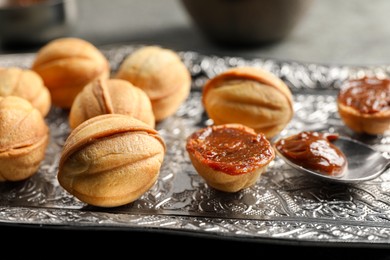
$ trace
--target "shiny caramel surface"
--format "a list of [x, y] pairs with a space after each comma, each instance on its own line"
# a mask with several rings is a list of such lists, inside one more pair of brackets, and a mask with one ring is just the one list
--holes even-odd
[[360, 112], [360, 113], [369, 114], [377, 113], [383, 111], [390, 111], [390, 79], [384, 79], [364, 77], [364, 78], [348, 81], [339, 92], [338, 100], [345, 105], [353, 108]]
[[347, 163], [346, 157], [341, 150], [331, 143], [331, 141], [337, 139], [339, 135], [326, 133], [312, 132], [308, 132], [304, 131], [286, 138], [278, 140], [275, 144], [276, 149], [291, 161], [305, 168], [319, 172], [323, 174], [335, 176], [341, 175], [346, 167]]
[[269, 163], [274, 157], [274, 151], [270, 143], [262, 133], [257, 133], [250, 131], [245, 127], [230, 127], [226, 124], [221, 126], [211, 126], [197, 131], [187, 138], [187, 151], [191, 153], [199, 159], [203, 163], [216, 170], [232, 175], [244, 174], [255, 170]]

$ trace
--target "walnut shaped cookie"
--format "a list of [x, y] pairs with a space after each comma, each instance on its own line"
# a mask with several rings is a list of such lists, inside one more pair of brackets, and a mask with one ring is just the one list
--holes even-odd
[[236, 67], [223, 72], [208, 81], [203, 87], [202, 100], [203, 105], [208, 115], [217, 125], [221, 124], [234, 123], [242, 124], [254, 129], [256, 132], [260, 132], [265, 134], [267, 138], [271, 138], [277, 135], [291, 120], [294, 114], [292, 94], [287, 85], [280, 79], [271, 73], [260, 68], [248, 67]]
[[32, 69], [42, 77], [45, 85], [49, 90], [51, 95], [53, 105], [63, 108], [69, 109], [78, 93], [89, 83], [99, 78], [108, 78], [110, 74], [110, 66], [108, 61], [104, 55], [93, 45], [89, 42], [78, 38], [60, 38], [49, 42], [40, 49], [37, 54], [32, 65]]
[[157, 131], [142, 121], [126, 115], [118, 114], [105, 114], [88, 119], [76, 127], [67, 138], [61, 154], [58, 173], [57, 177], [61, 186], [67, 191], [82, 201], [94, 206], [107, 207], [117, 207], [135, 201], [154, 185], [159, 175], [166, 149], [164, 141]]
[[89, 84], [76, 96], [69, 113], [69, 126], [73, 129], [83, 122], [92, 117], [104, 114], [111, 114], [116, 113], [131, 116], [144, 122], [154, 128], [155, 126], [155, 119], [151, 103], [149, 98], [143, 90], [134, 86], [130, 82], [119, 79], [99, 79]]
[[17, 96], [25, 99], [29, 101], [33, 106], [39, 110], [44, 117], [47, 115], [50, 110], [51, 106], [51, 97], [47, 87], [45, 86], [41, 77], [35, 72], [31, 70], [27, 69], [23, 69], [15, 67], [8, 67], [6, 68], [0, 68], [0, 96], [4, 97], [11, 96]]
[[191, 76], [189, 71], [185, 65], [181, 60], [179, 55], [172, 50], [155, 46], [145, 46], [130, 54], [122, 63], [115, 77], [129, 81], [135, 86], [144, 90], [149, 97], [151, 101], [156, 121], [160, 121], [174, 114], [179, 108], [181, 104], [185, 101], [189, 94], [191, 86]]
[[40, 111], [33, 107], [30, 102], [22, 98], [15, 96], [8, 96], [6, 97], [0, 97], [0, 165], [0, 181], [19, 181], [27, 179], [36, 174], [42, 161], [44, 160], [47, 146], [49, 142], [49, 129]]

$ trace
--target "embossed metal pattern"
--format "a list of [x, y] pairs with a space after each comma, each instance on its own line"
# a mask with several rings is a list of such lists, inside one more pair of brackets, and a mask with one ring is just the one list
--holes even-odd
[[[291, 168], [277, 157], [254, 186], [237, 193], [228, 194], [209, 188], [193, 168], [185, 149], [185, 140], [193, 131], [212, 123], [204, 112], [201, 102], [201, 90], [205, 81], [230, 67], [241, 66], [258, 66], [273, 72], [287, 83], [294, 95], [295, 117], [280, 135], [286, 135], [303, 130], [327, 130], [352, 137], [371, 145], [390, 159], [390, 136], [369, 137], [356, 135], [346, 128], [339, 118], [335, 99], [340, 85], [345, 79], [371, 74], [387, 76], [390, 68], [386, 66], [362, 67], [331, 66], [265, 59], [245, 59], [238, 57], [205, 56], [195, 52], [179, 52], [193, 76], [193, 84], [190, 96], [175, 115], [158, 124], [157, 128], [167, 144], [167, 151], [157, 183], [137, 201], [121, 207], [105, 209], [90, 206], [81, 202], [60, 187], [56, 177], [62, 145], [70, 132], [67, 120], [68, 111], [53, 107], [46, 119], [50, 127], [51, 140], [44, 160], [37, 174], [25, 181], [14, 183], [0, 183], [0, 223], [9, 223], [39, 225], [55, 225], [80, 227], [106, 227], [122, 229], [140, 229], [157, 230], [166, 232], [183, 231], [230, 238], [265, 239], [276, 242], [280, 240], [323, 243], [335, 242], [348, 244], [390, 245], [390, 171], [386, 172], [374, 180], [352, 185], [330, 183], [302, 174]], [[101, 49], [111, 62], [112, 72], [116, 71], [125, 57], [141, 46], [125, 45], [114, 45]], [[0, 66], [16, 66], [29, 69], [35, 54], [0, 55]]]

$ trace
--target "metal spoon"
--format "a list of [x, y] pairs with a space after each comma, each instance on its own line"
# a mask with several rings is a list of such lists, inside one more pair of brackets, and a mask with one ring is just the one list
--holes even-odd
[[333, 176], [327, 175], [308, 169], [296, 164], [283, 155], [278, 149], [275, 149], [279, 157], [280, 157], [288, 164], [294, 168], [302, 172], [308, 173], [326, 180], [331, 181], [345, 183], [355, 183], [370, 180], [376, 178], [390, 168], [390, 159], [385, 158], [382, 154], [369, 146], [361, 142], [345, 137], [339, 136], [338, 139], [331, 142], [335, 145], [345, 154], [348, 162], [348, 166], [345, 173], [340, 176]]

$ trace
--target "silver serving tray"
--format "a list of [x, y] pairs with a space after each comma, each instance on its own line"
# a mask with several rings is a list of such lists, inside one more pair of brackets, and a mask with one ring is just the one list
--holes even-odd
[[[192, 74], [193, 84], [190, 96], [175, 115], [158, 124], [157, 128], [166, 141], [167, 151], [157, 183], [137, 201], [121, 207], [105, 209], [86, 205], [62, 189], [56, 178], [59, 158], [62, 146], [70, 131], [67, 121], [68, 111], [53, 107], [46, 119], [51, 131], [51, 140], [44, 160], [37, 174], [25, 181], [0, 183], [0, 224], [23, 224], [45, 226], [70, 227], [78, 229], [89, 228], [110, 228], [120, 230], [140, 230], [162, 232], [176, 232], [234, 239], [247, 239], [252, 241], [313, 243], [347, 245], [390, 245], [390, 170], [371, 181], [353, 185], [329, 183], [300, 173], [289, 167], [279, 157], [274, 160], [255, 186], [233, 194], [220, 192], [208, 187], [192, 166], [185, 149], [185, 138], [194, 131], [211, 123], [204, 111], [200, 100], [202, 87], [205, 81], [230, 67], [241, 66], [257, 66], [273, 72], [287, 83], [294, 95], [295, 117], [280, 135], [284, 135], [303, 130], [326, 130], [355, 138], [372, 146], [390, 158], [390, 136], [369, 137], [354, 134], [344, 126], [339, 117], [335, 100], [340, 84], [347, 79], [371, 74], [387, 76], [390, 68], [386, 66], [365, 67], [333, 66], [266, 59], [247, 59], [236, 57], [205, 56], [195, 52], [179, 52]], [[113, 45], [101, 49], [110, 61], [113, 73], [117, 70], [124, 58], [140, 46], [136, 45]], [[35, 53], [0, 55], [0, 66], [16, 66], [30, 69]]]

